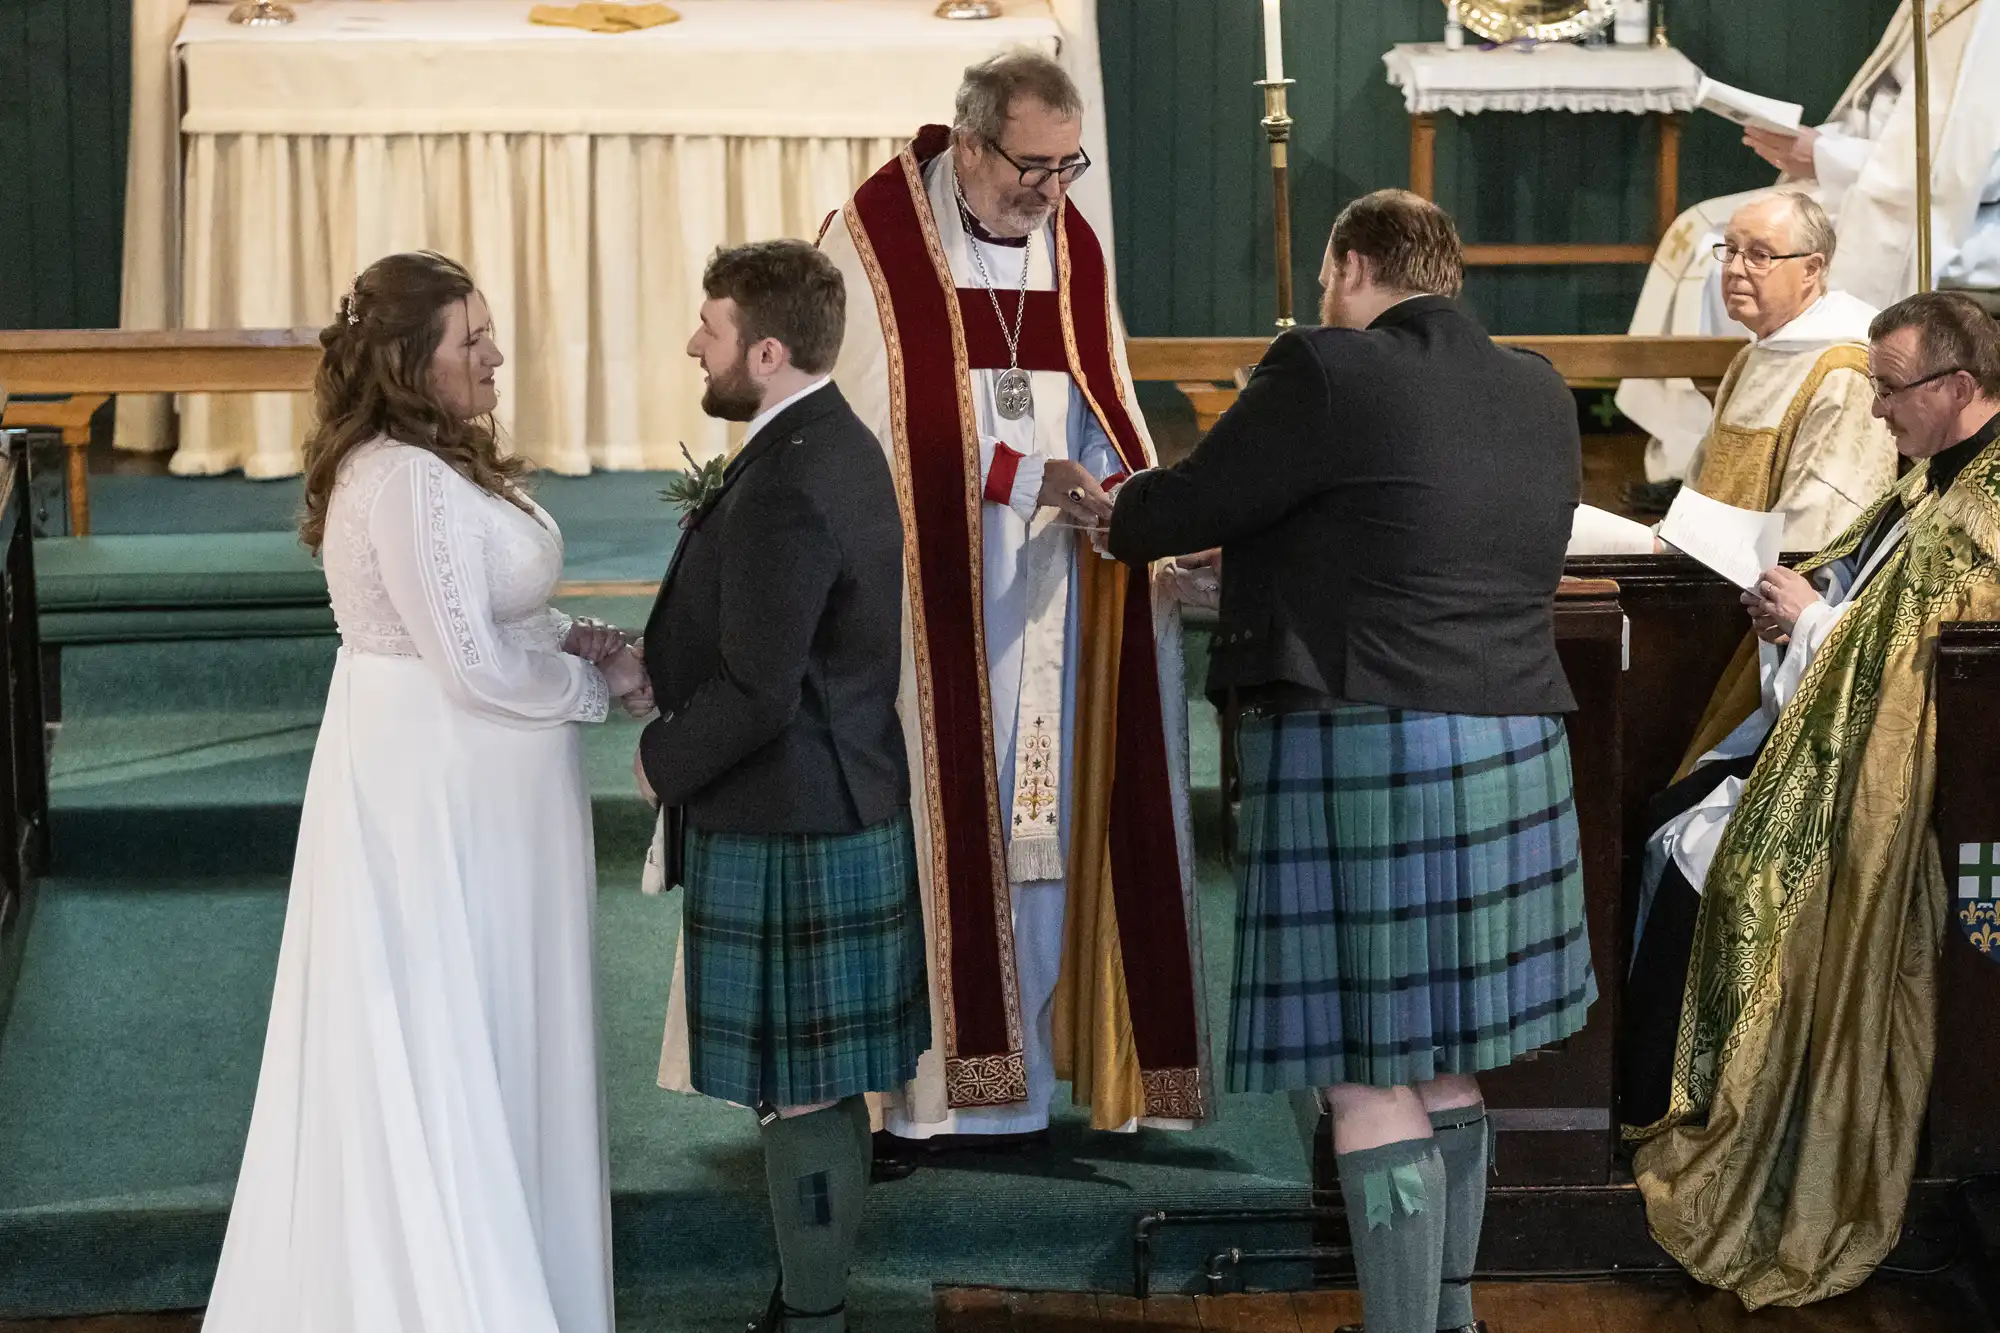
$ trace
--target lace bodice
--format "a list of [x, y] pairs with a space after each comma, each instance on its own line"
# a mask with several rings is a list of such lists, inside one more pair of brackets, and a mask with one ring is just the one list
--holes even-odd
[[453, 698], [475, 711], [518, 723], [543, 724], [605, 718], [608, 689], [596, 667], [561, 650], [572, 622], [546, 603], [563, 570], [563, 547], [559, 529], [538, 505], [529, 513], [478, 488], [429, 451], [384, 439], [361, 446], [346, 460], [330, 501], [323, 554], [331, 602], [344, 647], [353, 653], [421, 659], [440, 674]]

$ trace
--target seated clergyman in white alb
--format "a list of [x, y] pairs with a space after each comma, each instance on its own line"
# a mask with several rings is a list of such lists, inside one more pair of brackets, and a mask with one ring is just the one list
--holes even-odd
[[[1873, 416], [1873, 392], [1867, 377], [1868, 328], [1876, 309], [1842, 291], [1827, 291], [1826, 276], [1836, 253], [1834, 232], [1821, 206], [1800, 192], [1778, 192], [1739, 207], [1718, 247], [1728, 312], [1755, 338], [1734, 360], [1718, 391], [1713, 420], [1689, 465], [1687, 484], [1707, 497], [1738, 508], [1783, 513], [1782, 550], [1816, 550], [1840, 532], [1896, 478], [1896, 451], [1885, 424]], [[1570, 555], [1653, 551], [1652, 529], [1583, 505], [1574, 519]]]
[[[1744, 143], [1784, 173], [1780, 183], [1812, 193], [1834, 222], [1842, 243], [1828, 285], [1883, 308], [1917, 290], [1915, 240], [1915, 85], [1910, 7], [1906, 0], [1824, 124], [1792, 135], [1747, 130]], [[2000, 289], [2000, 77], [2000, 4], [1990, 0], [1934, 0], [1927, 8], [1934, 207], [1933, 278], [1941, 288]], [[1720, 270], [1712, 251], [1727, 218], [1761, 190], [1702, 202], [1681, 215], [1659, 246], [1629, 331], [1632, 335], [1745, 335], [1724, 309]], [[1653, 482], [1682, 477], [1711, 419], [1709, 405], [1689, 380], [1625, 380], [1616, 399], [1621, 411], [1650, 434], [1646, 471]]]

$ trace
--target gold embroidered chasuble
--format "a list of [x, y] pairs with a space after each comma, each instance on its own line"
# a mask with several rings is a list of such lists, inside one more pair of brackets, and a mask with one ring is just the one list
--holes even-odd
[[1896, 451], [1883, 423], [1873, 418], [1866, 345], [1841, 341], [1823, 349], [1751, 345], [1738, 354], [1718, 391], [1713, 422], [1689, 467], [1688, 484], [1705, 496], [1741, 508], [1785, 513], [1783, 547], [1787, 551], [1815, 551], [1831, 540], [1895, 480]]
[[1988, 444], [1941, 497], [1927, 491], [1923, 463], [1803, 569], [1851, 555], [1892, 500], [1908, 507], [1909, 529], [1834, 628], [1763, 747], [1707, 877], [1690, 960], [1668, 1115], [1642, 1131], [1634, 1168], [1656, 1239], [1698, 1279], [1736, 1291], [1748, 1306], [1809, 1303], [1862, 1282], [1896, 1243], [1914, 1166], [1935, 1049], [1935, 975], [1949, 898], [1931, 821], [1935, 768], [1934, 652], [1943, 622], [2000, 620], [2000, 444]]

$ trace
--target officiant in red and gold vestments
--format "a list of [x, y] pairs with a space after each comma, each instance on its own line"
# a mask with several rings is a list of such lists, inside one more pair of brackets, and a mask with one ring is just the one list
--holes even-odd
[[1187, 785], [1186, 711], [1179, 624], [1163, 580], [1095, 554], [1082, 529], [1109, 512], [1102, 484], [1154, 463], [1151, 443], [1136, 404], [1103, 252], [1089, 224], [1063, 196], [1090, 163], [1081, 151], [1082, 97], [1058, 64], [1025, 50], [968, 69], [952, 127], [928, 126], [829, 219], [820, 244], [847, 278], [849, 324], [834, 380], [890, 456], [906, 527], [906, 600], [901, 711], [910, 754], [936, 1040], [912, 1082], [882, 1105], [885, 1127], [899, 1137], [1030, 1134], [1046, 1128], [1056, 1082], [1067, 1081], [1096, 1129], [1198, 1124], [1209, 1112]]

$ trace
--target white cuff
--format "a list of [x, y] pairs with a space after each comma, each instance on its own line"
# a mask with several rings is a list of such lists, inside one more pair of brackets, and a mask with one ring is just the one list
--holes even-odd
[[1035, 452], [1020, 456], [1009, 500], [1008, 507], [1026, 522], [1032, 522], [1039, 507], [1039, 499], [1047, 462], [1047, 457]]

